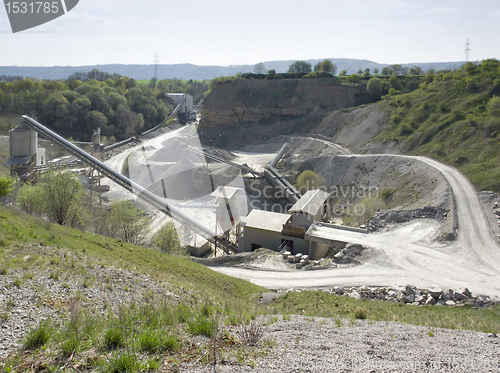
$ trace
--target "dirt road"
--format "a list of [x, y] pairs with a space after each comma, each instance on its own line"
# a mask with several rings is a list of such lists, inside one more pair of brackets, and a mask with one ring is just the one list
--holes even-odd
[[356, 267], [315, 270], [305, 270], [293, 272], [278, 272], [230, 267], [212, 267], [216, 271], [232, 276], [242, 278], [271, 289], [283, 289], [297, 287], [321, 287], [366, 285], [367, 286], [403, 286], [409, 283], [422, 288], [436, 287], [453, 288], [467, 287], [474, 293], [500, 297], [500, 248], [487, 222], [475, 190], [466, 178], [453, 168], [424, 157], [396, 156], [424, 161], [439, 170], [449, 182], [455, 196], [459, 226], [458, 238], [455, 242], [446, 244], [434, 242], [433, 239], [439, 228], [439, 222], [431, 220], [418, 220], [394, 228], [387, 232], [365, 234], [343, 231], [335, 232], [337, 239], [359, 243], [372, 248], [374, 255], [366, 262]]

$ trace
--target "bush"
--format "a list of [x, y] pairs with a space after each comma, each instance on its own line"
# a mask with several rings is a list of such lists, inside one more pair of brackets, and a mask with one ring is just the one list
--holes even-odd
[[27, 336], [23, 343], [23, 347], [27, 350], [30, 349], [34, 349], [42, 346], [47, 343], [51, 336], [51, 331], [47, 325], [41, 322], [38, 327], [29, 331]]
[[385, 188], [384, 188], [380, 191], [379, 196], [382, 200], [384, 200], [391, 196], [393, 194], [394, 190], [395, 189], [387, 187]]
[[110, 350], [125, 346], [125, 337], [122, 329], [117, 327], [111, 327], [106, 330], [104, 337], [104, 346], [108, 349]]
[[179, 240], [175, 227], [173, 222], [169, 222], [160, 229], [156, 235], [153, 241], [154, 246], [155, 246], [163, 252], [170, 254], [186, 254], [186, 251], [182, 249]]
[[498, 96], [494, 96], [496, 97], [491, 98], [488, 103], [487, 105], [488, 111], [489, 111], [491, 115], [498, 116], [500, 116], [500, 97]]
[[187, 326], [187, 331], [189, 335], [196, 336], [196, 335], [205, 336], [211, 338], [215, 335], [216, 328], [215, 321], [213, 319], [201, 316], [199, 316], [194, 320], [188, 321]]
[[3, 197], [8, 196], [13, 189], [13, 180], [11, 177], [7, 176], [0, 176], [0, 198]]
[[305, 189], [305, 191], [317, 189], [324, 185], [325, 181], [323, 177], [310, 170], [304, 170], [299, 176], [295, 186], [299, 192], [303, 193]]

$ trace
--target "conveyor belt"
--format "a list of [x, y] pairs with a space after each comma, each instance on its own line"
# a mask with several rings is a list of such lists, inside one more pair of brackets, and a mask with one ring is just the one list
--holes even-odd
[[[211, 242], [215, 241], [213, 234], [213, 230], [205, 226], [197, 219], [186, 214], [174, 206], [169, 205], [165, 200], [157, 196], [138, 184], [116, 171], [109, 167], [99, 160], [71, 143], [59, 135], [28, 116], [22, 115], [24, 122], [43, 137], [55, 143], [88, 165], [96, 169], [104, 175], [125, 189], [136, 194], [140, 198], [153, 207], [181, 223], [186, 225], [195, 233]], [[225, 246], [226, 250], [229, 248], [233, 250], [237, 250], [237, 248], [229, 242], [217, 238], [217, 244]]]

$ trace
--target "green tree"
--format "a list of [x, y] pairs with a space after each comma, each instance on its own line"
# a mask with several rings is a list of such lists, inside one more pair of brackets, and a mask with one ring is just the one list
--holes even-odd
[[371, 75], [370, 69], [368, 68], [366, 68], [363, 73], [363, 77], [370, 77]]
[[362, 75], [363, 74], [363, 70], [362, 69], [358, 69], [357, 71], [357, 75]]
[[379, 100], [381, 96], [383, 88], [383, 84], [381, 79], [377, 78], [371, 78], [368, 82], [367, 86], [367, 90], [372, 96], [375, 100]]
[[316, 64], [314, 70], [315, 72], [324, 73], [328, 73], [332, 75], [335, 75], [337, 71], [337, 67], [333, 64], [331, 60], [327, 59], [325, 59], [320, 63]]
[[276, 71], [272, 69], [273, 70], [269, 70], [268, 73], [267, 79], [275, 79], [276, 77]]
[[373, 70], [373, 74], [376, 75], [380, 74], [379, 73], [379, 69], [377, 68], [376, 68]]
[[295, 186], [302, 194], [306, 191], [321, 188], [319, 187], [324, 186], [325, 182], [324, 178], [320, 175], [316, 174], [314, 171], [306, 170], [301, 173], [297, 179]]
[[259, 74], [264, 74], [266, 73], [266, 69], [264, 63], [262, 62], [258, 62], [260, 63], [255, 64], [253, 68], [254, 73]]
[[20, 209], [26, 212], [31, 215], [36, 215], [41, 216], [43, 213], [43, 203], [42, 203], [40, 187], [35, 185], [28, 184], [24, 184], [19, 190], [16, 197], [16, 202]]
[[414, 66], [408, 70], [408, 74], [411, 75], [422, 75], [423, 71], [421, 67], [417, 66]]
[[355, 84], [359, 82], [360, 78], [361, 77], [357, 74], [352, 74], [348, 76], [347, 79], [351, 84]]
[[13, 189], [13, 180], [11, 177], [7, 176], [0, 176], [0, 198], [2, 198], [8, 196]]
[[145, 213], [135, 205], [132, 200], [126, 200], [112, 203], [111, 210], [109, 217], [110, 231], [110, 235], [113, 237], [118, 238], [126, 242], [139, 245], [143, 243], [148, 233], [148, 228], [149, 220]]
[[44, 212], [50, 220], [60, 225], [68, 224], [75, 228], [78, 224], [83, 223], [83, 217], [85, 202], [85, 193], [81, 184], [77, 176], [73, 173], [66, 170], [58, 170], [50, 169], [40, 176], [38, 184], [40, 193], [41, 203]]
[[312, 71], [312, 67], [310, 63], [306, 61], [305, 61], [300, 60], [295, 62], [289, 66], [288, 73], [308, 73]]
[[500, 97], [498, 96], [494, 96], [494, 97], [490, 99], [487, 105], [488, 110], [492, 116], [500, 116]]
[[186, 254], [186, 251], [182, 249], [179, 240], [178, 235], [174, 226], [173, 222], [169, 222], [160, 229], [155, 236], [153, 241], [153, 245], [163, 252], [170, 254]]
[[340, 76], [346, 76], [347, 74], [347, 70], [345, 69], [341, 71], [339, 75]]

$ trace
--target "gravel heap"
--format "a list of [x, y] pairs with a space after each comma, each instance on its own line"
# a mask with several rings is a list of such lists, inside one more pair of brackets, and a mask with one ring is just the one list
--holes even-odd
[[367, 229], [371, 232], [379, 231], [384, 228], [389, 224], [394, 223], [403, 223], [411, 221], [411, 220], [424, 218], [437, 220], [441, 221], [445, 219], [448, 213], [448, 211], [442, 208], [431, 206], [425, 206], [427, 207], [411, 210], [381, 210], [377, 212], [377, 215], [370, 220], [367, 225]]

